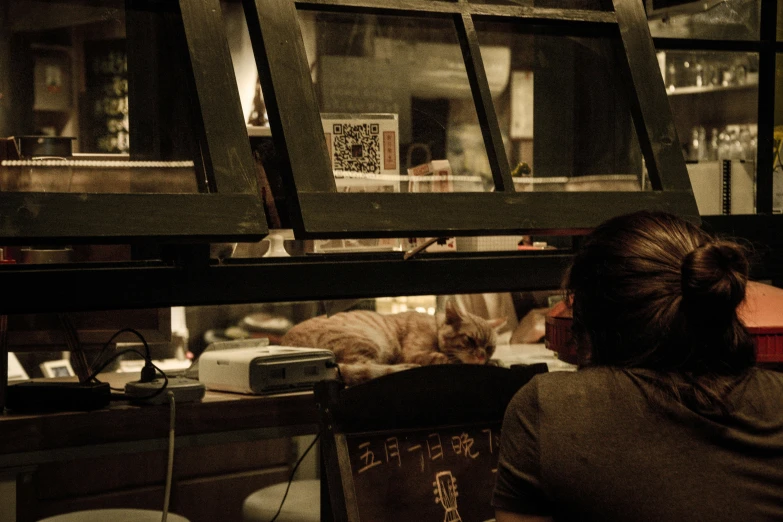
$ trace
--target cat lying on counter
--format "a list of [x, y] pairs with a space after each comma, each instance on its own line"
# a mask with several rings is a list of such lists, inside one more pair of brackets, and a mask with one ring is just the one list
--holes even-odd
[[280, 344], [286, 346], [324, 348], [334, 352], [343, 380], [347, 386], [358, 384], [379, 376], [424, 365], [455, 363], [487, 364], [495, 350], [496, 338], [495, 331], [507, 321], [503, 318], [487, 320], [476, 315], [460, 311], [452, 301], [447, 301], [444, 312], [433, 315], [416, 312], [405, 312], [386, 316], [376, 312], [360, 310], [337, 313], [331, 317], [320, 316], [304, 321], [291, 328], [285, 335]]

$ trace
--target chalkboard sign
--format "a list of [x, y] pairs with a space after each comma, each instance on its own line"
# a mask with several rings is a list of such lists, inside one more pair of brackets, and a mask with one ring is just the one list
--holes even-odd
[[396, 522], [402, 520], [430, 521], [434, 522], [483, 521], [494, 518], [490, 502], [497, 466], [500, 423], [492, 425], [479, 425], [442, 428], [409, 432], [356, 435], [345, 437], [345, 448], [350, 459], [354, 488], [360, 519], [377, 522]]
[[129, 153], [128, 82], [126, 41], [122, 39], [85, 42], [85, 76], [86, 90], [82, 106], [82, 125], [81, 148], [82, 152], [119, 153]]
[[490, 504], [497, 468], [501, 425], [505, 409], [516, 391], [536, 374], [548, 371], [546, 365], [534, 365], [512, 369], [477, 365], [438, 365], [408, 370], [380, 377], [361, 385], [345, 388], [335, 381], [316, 383], [315, 395], [321, 414], [321, 449], [326, 481], [326, 495], [322, 494], [322, 520], [344, 522], [395, 522], [412, 520], [424, 522], [482, 522], [494, 519], [494, 511]]

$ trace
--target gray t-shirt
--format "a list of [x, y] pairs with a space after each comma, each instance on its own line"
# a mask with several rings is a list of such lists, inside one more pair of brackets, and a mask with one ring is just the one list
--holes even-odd
[[654, 373], [641, 370], [629, 371], [607, 368], [591, 368], [572, 373], [562, 372], [539, 375], [517, 392], [507, 408], [501, 434], [501, 450], [492, 504], [496, 508], [519, 513], [553, 516], [556, 520], [647, 521], [783, 521], [783, 374], [755, 368], [729, 395], [728, 413], [700, 408], [685, 395], [678, 399], [655, 382]]

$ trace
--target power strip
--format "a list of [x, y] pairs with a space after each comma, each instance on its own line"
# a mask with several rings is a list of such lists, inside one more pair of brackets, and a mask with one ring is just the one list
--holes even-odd
[[145, 382], [136, 381], [130, 382], [125, 385], [125, 394], [131, 401], [149, 404], [162, 404], [167, 402], [167, 396], [168, 392], [173, 393], [176, 403], [200, 401], [204, 397], [206, 388], [204, 384], [196, 380], [183, 377], [173, 377], [168, 379], [168, 385], [164, 391], [153, 396], [164, 385], [165, 380], [161, 378], [157, 378], [153, 381]]
[[87, 411], [103, 408], [109, 405], [110, 391], [108, 383], [86, 383], [39, 380], [31, 380], [9, 385], [6, 392], [6, 407], [10, 410], [21, 413], [53, 412], [60, 411]]

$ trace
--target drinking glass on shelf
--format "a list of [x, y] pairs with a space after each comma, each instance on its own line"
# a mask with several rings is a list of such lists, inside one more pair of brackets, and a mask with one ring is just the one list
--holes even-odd
[[732, 85], [734, 82], [733, 69], [726, 64], [722, 64], [719, 68], [720, 72], [720, 85], [726, 87]]
[[742, 150], [742, 159], [747, 160], [755, 160], [755, 155], [754, 146], [752, 142], [752, 137], [751, 132], [748, 126], [746, 124], [740, 128], [739, 137], [739, 142], [741, 146]]
[[710, 60], [706, 62], [705, 71], [705, 85], [713, 86], [720, 85], [720, 74], [717, 65], [714, 61]]
[[703, 87], [705, 84], [705, 69], [704, 65], [701, 60], [697, 60], [694, 65], [694, 85], [698, 87]]
[[691, 138], [689, 144], [687, 153], [687, 157], [689, 161], [698, 161], [700, 153], [701, 148], [701, 144], [699, 140], [699, 135], [698, 128], [694, 127], [691, 131]]
[[685, 59], [682, 70], [681, 79], [681, 86], [690, 86], [695, 85], [695, 79], [694, 68], [692, 63], [690, 59]]
[[714, 161], [718, 159], [718, 147], [719, 143], [718, 136], [718, 129], [714, 128], [711, 131], [711, 136], [709, 140], [705, 142], [705, 159], [708, 161]]
[[677, 68], [674, 62], [671, 62], [667, 67], [666, 82], [666, 86], [669, 91], [673, 90], [678, 87], [677, 76]]
[[732, 130], [730, 136], [730, 141], [729, 158], [733, 160], [740, 160], [744, 159], [744, 150], [739, 138], [739, 134], [736, 130]]
[[700, 146], [698, 156], [698, 161], [704, 161], [708, 159], [708, 144], [706, 136], [706, 130], [701, 124], [698, 128], [698, 137]]
[[729, 133], [725, 129], [720, 132], [718, 137], [717, 158], [718, 160], [729, 159], [730, 155], [731, 141]]

